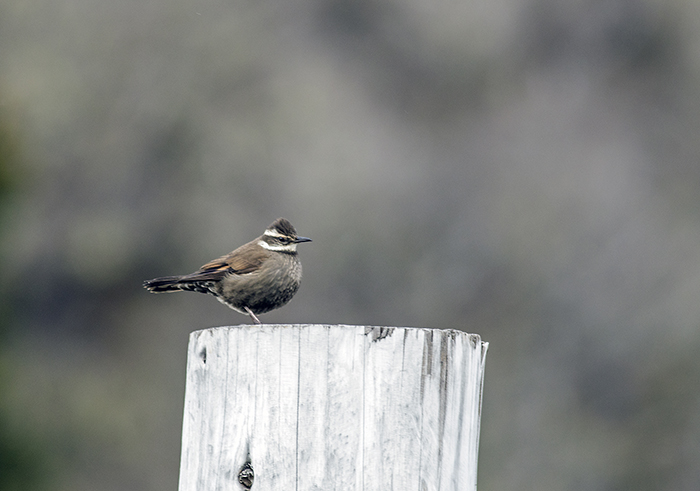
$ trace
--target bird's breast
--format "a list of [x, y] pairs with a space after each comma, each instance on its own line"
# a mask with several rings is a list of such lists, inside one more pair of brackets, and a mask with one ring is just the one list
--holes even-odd
[[232, 274], [224, 278], [220, 286], [221, 290], [219, 294], [220, 300], [236, 310], [240, 311], [247, 307], [251, 309], [255, 314], [264, 313], [284, 305], [292, 298], [299, 288], [302, 272], [301, 264], [296, 255], [277, 253], [268, 258], [257, 271], [240, 275]]

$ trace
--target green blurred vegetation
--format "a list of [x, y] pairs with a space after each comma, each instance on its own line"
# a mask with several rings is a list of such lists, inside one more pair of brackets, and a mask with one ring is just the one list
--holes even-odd
[[[31, 423], [18, 417], [22, 412], [20, 408], [14, 405], [11, 397], [14, 385], [13, 367], [6, 352], [10, 338], [10, 329], [13, 324], [12, 306], [6, 293], [0, 296], [0, 490], [17, 491], [46, 489], [51, 467], [46, 443], [41, 436], [36, 434]], [[6, 232], [5, 221], [13, 206], [12, 198], [19, 190], [21, 178], [21, 162], [18, 128], [9, 121], [7, 116], [0, 107], [0, 245]]]
[[49, 489], [48, 484], [51, 475], [55, 475], [56, 471], [52, 466], [45, 439], [35, 433], [34, 428], [25, 421], [20, 422], [16, 416], [21, 413], [20, 409], [9, 404], [6, 398], [11, 391], [11, 372], [1, 351], [0, 354], [0, 393], [3, 397], [0, 401], [0, 489], [8, 491], [17, 491]]

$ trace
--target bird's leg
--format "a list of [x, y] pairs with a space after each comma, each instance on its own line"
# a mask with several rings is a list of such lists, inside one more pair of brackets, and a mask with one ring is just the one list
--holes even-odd
[[244, 308], [251, 318], [255, 324], [261, 324], [261, 322], [253, 312], [246, 306]]

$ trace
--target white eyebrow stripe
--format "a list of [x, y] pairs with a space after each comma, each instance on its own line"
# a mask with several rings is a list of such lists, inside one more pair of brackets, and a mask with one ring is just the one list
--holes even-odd
[[271, 245], [264, 241], [260, 240], [257, 244], [265, 249], [273, 251], [279, 251], [296, 252], [296, 244], [292, 243], [284, 245]]
[[283, 237], [284, 235], [280, 233], [273, 229], [266, 229], [264, 233], [264, 235], [272, 237]]

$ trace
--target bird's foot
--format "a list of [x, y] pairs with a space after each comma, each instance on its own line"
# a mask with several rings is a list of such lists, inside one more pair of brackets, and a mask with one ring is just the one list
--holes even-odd
[[249, 315], [254, 323], [257, 324], [261, 324], [261, 322], [258, 318], [248, 307], [244, 307], [246, 311]]

